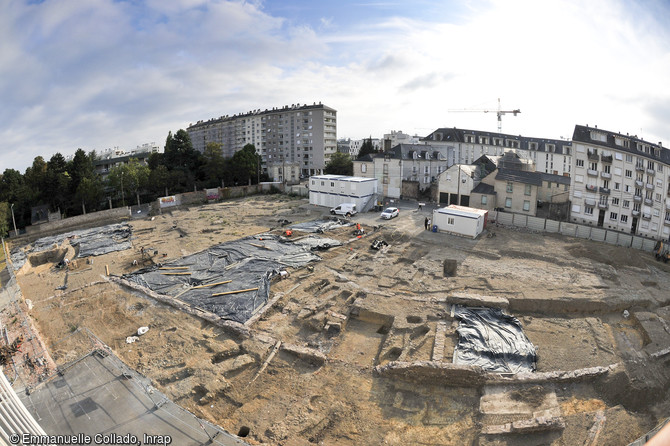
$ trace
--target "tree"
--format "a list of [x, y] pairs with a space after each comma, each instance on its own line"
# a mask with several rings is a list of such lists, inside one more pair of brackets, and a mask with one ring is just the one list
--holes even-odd
[[150, 172], [148, 166], [140, 164], [136, 158], [130, 158], [128, 163], [113, 167], [110, 171], [107, 180], [111, 187], [121, 193], [122, 201], [125, 206], [125, 196], [126, 192], [130, 195], [136, 195], [138, 207], [140, 204], [139, 192], [147, 186]]
[[48, 192], [48, 201], [52, 211], [59, 209], [63, 210], [67, 210], [67, 203], [69, 195], [69, 186], [71, 179], [67, 169], [67, 163], [63, 155], [57, 152], [51, 158], [47, 163], [46, 188]]
[[195, 183], [200, 176], [201, 158], [200, 153], [194, 150], [188, 133], [185, 130], [181, 129], [173, 136], [170, 131], [166, 140], [165, 151], [163, 155], [163, 163], [169, 171], [179, 171], [183, 174], [178, 176], [180, 182], [174, 185], [179, 191], [184, 191], [190, 189], [190, 185]]
[[80, 181], [75, 194], [77, 201], [81, 203], [83, 214], [86, 214], [86, 205], [89, 204], [89, 211], [92, 207], [95, 210], [102, 199], [104, 190], [102, 183], [98, 177], [90, 178], [86, 177]]
[[205, 181], [208, 186], [219, 186], [224, 175], [225, 163], [225, 158], [223, 157], [222, 146], [220, 143], [211, 142], [206, 145], [203, 157], [203, 172]]
[[331, 155], [330, 160], [326, 165], [324, 171], [327, 174], [345, 175], [349, 176], [353, 175], [353, 163], [349, 155], [344, 153], [336, 152]]
[[168, 186], [170, 183], [170, 173], [165, 166], [161, 164], [152, 170], [149, 175], [149, 189], [156, 197], [168, 195]]
[[229, 168], [232, 174], [234, 183], [241, 184], [247, 183], [251, 184], [252, 180], [258, 181], [261, 158], [256, 152], [256, 147], [252, 144], [246, 144], [243, 148], [234, 154], [230, 161]]
[[0, 236], [6, 237], [9, 232], [11, 226], [10, 225], [11, 214], [10, 207], [9, 203], [5, 202], [0, 202]]
[[367, 139], [366, 139], [362, 145], [358, 155], [357, 159], [360, 159], [364, 156], [368, 154], [377, 153], [372, 143], [372, 139], [371, 137]]

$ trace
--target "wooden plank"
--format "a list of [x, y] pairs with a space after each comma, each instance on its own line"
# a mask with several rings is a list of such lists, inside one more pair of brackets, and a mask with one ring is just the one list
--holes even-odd
[[240, 293], [245, 292], [258, 290], [259, 289], [257, 286], [256, 288], [252, 288], [239, 290], [225, 292], [212, 294], [212, 297], [226, 295]]
[[189, 275], [192, 273], [188, 272], [171, 272], [167, 273], [160, 273], [163, 275]]
[[192, 289], [195, 289], [202, 288], [224, 284], [232, 282], [232, 280], [226, 280], [228, 281], [224, 281], [215, 283], [201, 285], [192, 287]]

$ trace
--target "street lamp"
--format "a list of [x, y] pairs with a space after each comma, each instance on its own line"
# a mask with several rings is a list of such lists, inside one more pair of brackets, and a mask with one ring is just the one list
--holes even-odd
[[12, 203], [10, 207], [12, 215], [13, 225], [14, 226], [15, 236], [18, 236], [18, 232], [16, 226], [14, 214], [13, 209], [14, 203]]
[[126, 207], [125, 206], [124, 194], [123, 187], [123, 171], [121, 171], [121, 183], [122, 201], [122, 206]]

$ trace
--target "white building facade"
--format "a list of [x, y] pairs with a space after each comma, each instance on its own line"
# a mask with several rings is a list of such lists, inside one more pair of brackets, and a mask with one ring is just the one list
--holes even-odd
[[454, 158], [449, 160], [449, 166], [456, 164], [469, 164], [483, 155], [490, 156], [502, 156], [504, 152], [513, 151], [521, 157], [534, 163], [538, 172], [548, 173], [558, 175], [571, 176], [571, 141], [528, 137], [523, 136], [454, 128], [440, 128], [421, 139], [422, 143], [450, 148]]
[[367, 178], [327, 174], [309, 177], [309, 200], [310, 204], [332, 208], [344, 203], [351, 203], [355, 204], [360, 212], [365, 206], [377, 193], [377, 180], [372, 178]]
[[670, 236], [670, 151], [660, 144], [653, 144], [630, 135], [626, 135], [590, 127], [576, 125], [573, 136], [573, 174], [570, 191], [571, 211], [571, 221], [648, 237], [667, 240]]

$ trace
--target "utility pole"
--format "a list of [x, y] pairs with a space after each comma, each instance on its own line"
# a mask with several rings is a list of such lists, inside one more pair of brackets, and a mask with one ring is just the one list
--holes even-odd
[[14, 213], [13, 209], [14, 205], [14, 203], [12, 203], [10, 208], [11, 208], [12, 217], [13, 223], [14, 228], [15, 236], [18, 236], [18, 232], [16, 226]]

